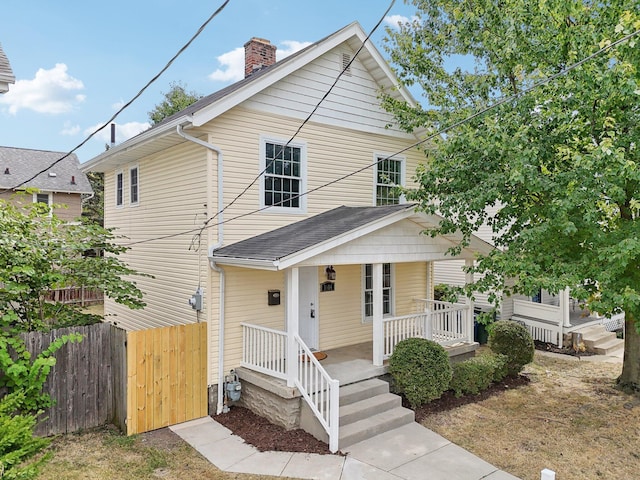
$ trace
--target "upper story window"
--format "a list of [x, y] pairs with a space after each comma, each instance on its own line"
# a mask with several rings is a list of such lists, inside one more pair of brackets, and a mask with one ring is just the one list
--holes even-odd
[[305, 192], [305, 177], [306, 145], [298, 143], [286, 145], [285, 143], [262, 138], [261, 166], [264, 176], [261, 185], [261, 207], [271, 207], [268, 211], [293, 212], [303, 212], [306, 206], [305, 197], [300, 195]]
[[[364, 321], [371, 321], [373, 316], [373, 292], [374, 288], [373, 283], [373, 269], [372, 264], [365, 264], [363, 270], [363, 309]], [[381, 299], [383, 315], [388, 315], [392, 314], [393, 304], [393, 280], [392, 275], [393, 271], [391, 263], [384, 263], [382, 266], [382, 280], [383, 286], [382, 290], [383, 298]]]
[[116, 174], [115, 189], [116, 187], [115, 196], [115, 202], [116, 206], [123, 206], [124, 200], [124, 175], [121, 171]]
[[131, 168], [129, 174], [130, 172], [130, 205], [137, 205], [139, 202], [139, 171], [137, 166]]
[[405, 162], [404, 158], [395, 157], [391, 158], [383, 155], [376, 155], [377, 161], [375, 175], [375, 205], [388, 205], [401, 203], [403, 199], [397, 191], [395, 187], [404, 185], [404, 178]]

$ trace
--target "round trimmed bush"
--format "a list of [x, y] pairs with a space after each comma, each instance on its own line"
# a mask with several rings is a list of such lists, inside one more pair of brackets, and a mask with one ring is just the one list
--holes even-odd
[[392, 377], [395, 392], [403, 394], [411, 406], [415, 408], [439, 397], [448, 389], [452, 374], [452, 370], [447, 353], [442, 346], [430, 340], [419, 338], [410, 338], [400, 342], [395, 346], [394, 351], [389, 360], [389, 372]]
[[535, 348], [533, 339], [527, 329], [522, 325], [513, 321], [500, 321], [493, 324], [489, 335], [488, 344], [489, 348], [494, 352], [506, 356], [506, 362], [507, 372], [509, 376], [517, 376], [524, 366], [533, 360]]
[[463, 395], [475, 395], [487, 389], [493, 382], [502, 380], [506, 374], [505, 366], [507, 358], [503, 355], [490, 353], [477, 356], [453, 365], [453, 373], [449, 387], [457, 398]]

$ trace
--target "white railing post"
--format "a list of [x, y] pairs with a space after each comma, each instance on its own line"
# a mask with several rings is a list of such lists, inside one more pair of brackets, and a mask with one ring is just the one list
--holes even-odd
[[[474, 341], [474, 303], [471, 297], [469, 295], [467, 298], [467, 305], [468, 309], [467, 312], [467, 341], [471, 343]], [[473, 272], [467, 272], [465, 276], [465, 280], [466, 284], [470, 284], [474, 282], [474, 276]], [[474, 266], [474, 261], [467, 259], [465, 262], [465, 266], [469, 268]]]
[[330, 381], [329, 404], [330, 411], [329, 434], [329, 448], [332, 453], [337, 452], [339, 447], [339, 381], [335, 379]]
[[298, 376], [298, 347], [294, 336], [298, 335], [299, 327], [298, 317], [299, 315], [299, 270], [296, 266], [286, 270], [286, 284], [285, 288], [287, 339], [286, 379], [288, 387], [293, 387]]
[[384, 352], [383, 309], [382, 263], [374, 263], [372, 267], [373, 295], [373, 365], [382, 367]]
[[432, 309], [428, 304], [426, 309], [425, 324], [425, 331], [424, 329], [426, 339], [431, 340], [433, 339], [433, 322]]

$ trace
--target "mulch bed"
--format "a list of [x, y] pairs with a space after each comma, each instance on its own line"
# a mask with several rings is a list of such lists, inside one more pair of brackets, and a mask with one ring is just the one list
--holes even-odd
[[[286, 431], [283, 427], [272, 424], [264, 418], [243, 407], [233, 406], [228, 413], [212, 416], [215, 420], [229, 429], [235, 434], [241, 437], [245, 442], [254, 446], [260, 451], [279, 451], [324, 454], [330, 454], [327, 444], [321, 442], [306, 432], [300, 429]], [[426, 416], [461, 406], [466, 404], [480, 401], [507, 390], [516, 388], [528, 384], [530, 380], [525, 376], [521, 375], [514, 378], [508, 378], [499, 383], [495, 383], [486, 390], [477, 395], [467, 396], [457, 398], [449, 391], [444, 393], [442, 397], [427, 404], [415, 410], [416, 421], [421, 422]], [[408, 405], [403, 398], [403, 405], [409, 409]]]

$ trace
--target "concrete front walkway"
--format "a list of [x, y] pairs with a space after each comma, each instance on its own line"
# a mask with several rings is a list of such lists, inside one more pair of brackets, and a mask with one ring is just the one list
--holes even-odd
[[169, 427], [176, 433], [222, 471], [308, 479], [355, 480], [421, 480], [427, 478], [431, 480], [519, 480], [514, 476], [502, 471], [415, 422], [353, 445], [342, 451], [347, 455], [324, 455], [286, 452], [261, 452], [209, 417], [204, 418]]

